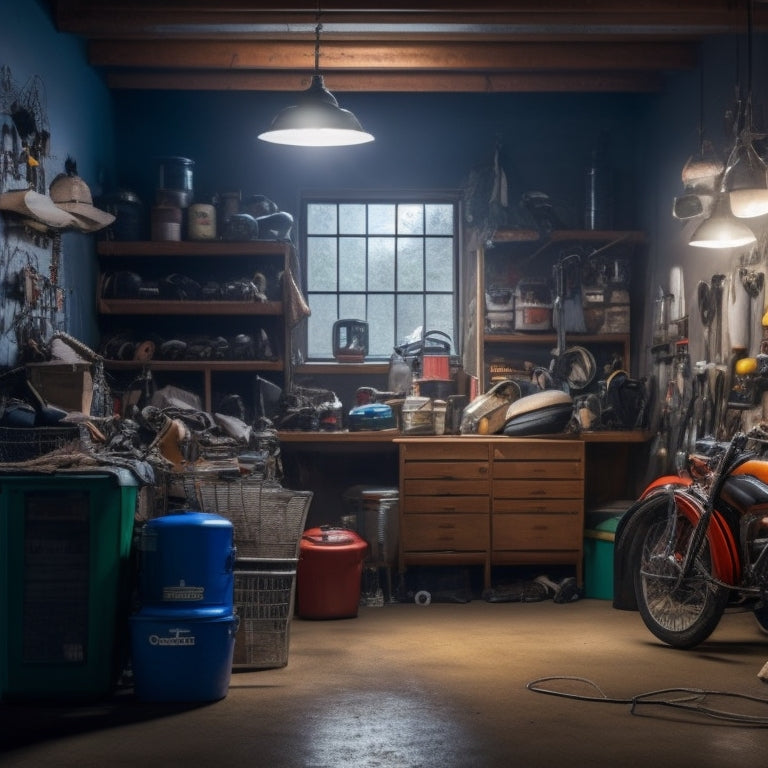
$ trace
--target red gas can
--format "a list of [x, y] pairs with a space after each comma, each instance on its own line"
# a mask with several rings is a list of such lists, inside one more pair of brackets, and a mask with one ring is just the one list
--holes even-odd
[[341, 528], [323, 526], [306, 530], [302, 536], [297, 573], [297, 612], [300, 617], [306, 619], [325, 619], [352, 618], [357, 616], [360, 599], [362, 568], [368, 545], [356, 532]]

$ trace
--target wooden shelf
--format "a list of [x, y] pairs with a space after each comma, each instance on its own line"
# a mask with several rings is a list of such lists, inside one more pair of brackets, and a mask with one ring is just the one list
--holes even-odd
[[104, 367], [111, 370], [133, 370], [146, 368], [157, 371], [172, 372], [182, 371], [203, 372], [283, 371], [284, 366], [283, 360], [214, 360], [181, 360], [177, 361], [152, 359], [147, 361], [133, 360], [128, 361], [114, 360], [104, 360]]
[[185, 301], [146, 299], [107, 299], [99, 298], [98, 303], [98, 313], [105, 315], [172, 315], [183, 316], [187, 315], [224, 316], [279, 316], [283, 314], [283, 302], [201, 301]]
[[[290, 267], [294, 247], [287, 241], [262, 240], [241, 242], [227, 241], [99, 241], [96, 246], [101, 268], [97, 290], [97, 310], [101, 318], [101, 334], [127, 318], [143, 328], [151, 326], [151, 333], [184, 340], [183, 330], [195, 320], [217, 333], [234, 326], [269, 326], [270, 344], [277, 343], [280, 359], [198, 359], [104, 360], [105, 368], [112, 371], [135, 371], [146, 369], [162, 374], [172, 381], [174, 374], [198, 374], [201, 380], [200, 392], [205, 410], [213, 411], [214, 378], [220, 374], [248, 374], [273, 372], [280, 386], [287, 388], [290, 384], [290, 334], [285, 316], [285, 284], [271, 301], [151, 299], [103, 298], [103, 282], [106, 271], [122, 269], [156, 272], [161, 269], [171, 272], [181, 271], [195, 259], [194, 269], [201, 274], [220, 277], [229, 271], [234, 274], [249, 263], [277, 277]], [[243, 391], [251, 387], [247, 382]]]
[[153, 258], [158, 257], [209, 257], [213, 255], [232, 256], [273, 256], [283, 258], [292, 247], [291, 243], [280, 241], [215, 241], [98, 241], [96, 250], [100, 256], [109, 257]]
[[[501, 344], [508, 343], [518, 345], [531, 345], [538, 346], [557, 343], [557, 335], [549, 332], [527, 332], [525, 333], [493, 334], [486, 333], [484, 337], [485, 343], [497, 343]], [[613, 342], [624, 345], [629, 343], [630, 334], [589, 334], [569, 333], [565, 336], [568, 343], [577, 342], [581, 344], [597, 343], [604, 344]]]
[[586, 242], [624, 241], [636, 243], [645, 241], [645, 233], [641, 231], [603, 230], [553, 230], [543, 236], [536, 230], [501, 229], [496, 231], [491, 239], [492, 243], [512, 243], [539, 242], [543, 244], [549, 242], [565, 242], [575, 240]]

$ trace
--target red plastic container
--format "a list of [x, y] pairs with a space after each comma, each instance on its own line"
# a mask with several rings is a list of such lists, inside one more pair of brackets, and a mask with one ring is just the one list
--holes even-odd
[[355, 618], [358, 613], [361, 589], [362, 566], [369, 545], [355, 531], [324, 526], [305, 530], [300, 543], [300, 554], [297, 571], [297, 612], [300, 617], [306, 619], [326, 619]]

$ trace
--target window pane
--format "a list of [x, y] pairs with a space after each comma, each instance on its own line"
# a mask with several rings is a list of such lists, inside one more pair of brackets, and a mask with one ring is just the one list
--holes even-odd
[[339, 291], [365, 291], [366, 287], [366, 238], [341, 238], [339, 242]]
[[449, 238], [428, 238], [425, 243], [426, 291], [453, 291], [454, 272], [453, 240]]
[[308, 347], [314, 357], [332, 357], [332, 333], [333, 323], [338, 319], [336, 297], [335, 295], [327, 295], [320, 294], [312, 296], [311, 314], [308, 320]]
[[453, 299], [451, 295], [441, 294], [427, 294], [426, 299], [426, 324], [427, 330], [438, 330], [444, 332], [451, 338], [454, 352], [455, 348], [454, 330], [452, 321], [453, 303]]
[[394, 316], [394, 294], [383, 295], [379, 294], [371, 294], [368, 303], [369, 341], [369, 356], [390, 357], [395, 345], [394, 332], [392, 320]]
[[336, 234], [337, 230], [337, 207], [335, 203], [310, 203], [307, 207], [307, 234]]
[[423, 271], [424, 267], [423, 258], [423, 238], [398, 238], [397, 285], [399, 291], [424, 291]]
[[420, 295], [397, 295], [397, 302], [396, 329], [398, 343], [411, 334], [418, 328], [424, 324], [423, 309], [423, 297]]
[[339, 234], [366, 234], [366, 208], [365, 204], [341, 204], [339, 207]]
[[372, 204], [368, 207], [369, 221], [368, 234], [391, 235], [395, 234], [395, 216], [396, 206], [392, 204]]
[[387, 238], [378, 237], [369, 239], [369, 268], [368, 291], [393, 291], [395, 283], [394, 278], [395, 256], [394, 252], [395, 244], [394, 238]]
[[366, 319], [366, 305], [365, 294], [341, 294], [339, 297], [339, 318], [352, 319]]
[[454, 207], [450, 204], [425, 204], [425, 233], [428, 235], [448, 235], [453, 236], [454, 232]]
[[398, 205], [398, 234], [402, 235], [415, 234], [423, 234], [424, 230], [424, 206], [420, 204], [418, 205]]
[[337, 291], [337, 263], [336, 254], [337, 240], [332, 238], [307, 237], [307, 283], [309, 291]]

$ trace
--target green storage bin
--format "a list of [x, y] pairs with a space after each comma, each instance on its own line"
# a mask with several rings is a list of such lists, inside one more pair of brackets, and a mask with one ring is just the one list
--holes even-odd
[[130, 613], [131, 575], [131, 549], [139, 481], [126, 469], [94, 471], [0, 474], [0, 678], [0, 699], [97, 699], [112, 693], [127, 658], [129, 646], [128, 622]]
[[592, 529], [585, 530], [584, 541], [585, 597], [608, 600], [613, 600], [614, 548], [615, 532], [622, 515], [618, 515], [607, 519], [597, 525]]

